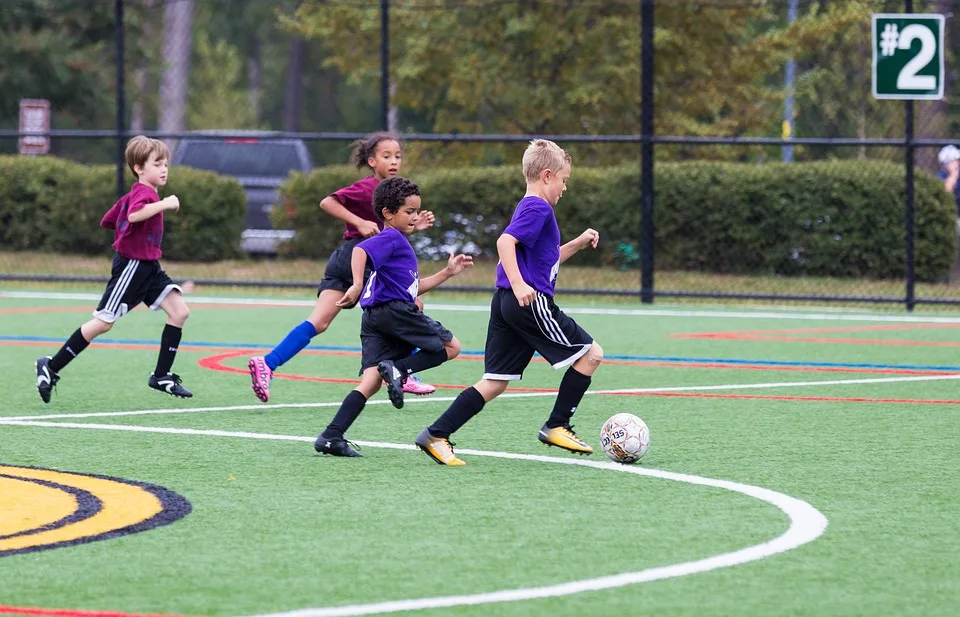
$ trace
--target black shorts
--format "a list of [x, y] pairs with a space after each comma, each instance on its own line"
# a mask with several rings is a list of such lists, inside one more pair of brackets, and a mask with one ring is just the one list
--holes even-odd
[[[325, 269], [324, 275], [317, 290], [318, 296], [322, 291], [329, 290], [345, 291], [353, 285], [353, 279], [351, 263], [353, 248], [364, 239], [353, 239], [347, 241], [332, 253]], [[371, 272], [371, 265], [368, 259], [364, 275], [364, 285]]]
[[360, 336], [362, 345], [361, 372], [385, 360], [398, 360], [409, 356], [416, 348], [432, 352], [444, 350], [444, 343], [453, 341], [453, 334], [438, 322], [421, 312], [413, 302], [393, 301], [364, 309], [361, 324]]
[[112, 323], [142, 302], [154, 311], [159, 309], [160, 305], [170, 292], [175, 290], [182, 292], [180, 286], [175, 284], [161, 267], [159, 261], [131, 260], [116, 253], [113, 260], [111, 276], [104, 293], [93, 316], [105, 322]]
[[571, 365], [588, 351], [594, 339], [574, 321], [557, 307], [552, 297], [537, 292], [535, 302], [529, 306], [521, 307], [512, 290], [497, 288], [492, 301], [485, 348], [484, 379], [501, 380], [519, 380], [536, 350], [555, 370]]

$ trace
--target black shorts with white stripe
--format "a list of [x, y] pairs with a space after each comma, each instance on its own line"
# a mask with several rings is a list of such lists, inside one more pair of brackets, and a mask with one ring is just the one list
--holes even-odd
[[113, 261], [111, 276], [104, 293], [93, 316], [105, 322], [112, 323], [142, 302], [154, 311], [159, 309], [160, 305], [172, 290], [182, 291], [162, 269], [159, 262], [131, 259], [115, 254]]
[[571, 365], [588, 351], [594, 339], [572, 319], [559, 309], [551, 296], [537, 292], [535, 300], [530, 306], [521, 307], [512, 290], [497, 288], [492, 301], [485, 348], [484, 379], [505, 380], [519, 380], [536, 351], [556, 370]]

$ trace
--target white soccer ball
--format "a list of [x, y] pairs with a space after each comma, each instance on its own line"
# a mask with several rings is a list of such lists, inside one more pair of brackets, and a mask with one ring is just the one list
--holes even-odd
[[612, 460], [619, 463], [628, 464], [634, 463], [644, 456], [650, 444], [650, 432], [646, 424], [641, 418], [629, 413], [618, 413], [607, 420], [602, 427], [600, 433], [600, 440], [601, 446], [606, 455]]

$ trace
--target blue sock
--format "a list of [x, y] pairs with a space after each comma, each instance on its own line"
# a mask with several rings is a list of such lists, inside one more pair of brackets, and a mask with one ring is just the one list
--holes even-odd
[[308, 321], [304, 321], [291, 330], [281, 342], [269, 353], [265, 357], [265, 361], [267, 365], [271, 370], [275, 370], [284, 364], [295, 356], [308, 345], [311, 340], [316, 334], [316, 330], [312, 323]]

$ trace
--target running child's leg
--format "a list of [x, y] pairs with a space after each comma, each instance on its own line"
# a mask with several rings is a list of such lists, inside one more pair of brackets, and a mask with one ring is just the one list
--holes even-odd
[[319, 293], [313, 310], [307, 320], [294, 327], [277, 346], [266, 355], [251, 358], [247, 364], [252, 380], [252, 387], [257, 397], [264, 402], [268, 401], [273, 371], [292, 359], [309, 344], [313, 337], [325, 331], [342, 309], [335, 305], [344, 295], [344, 291], [333, 289], [324, 289]]
[[315, 450], [323, 454], [328, 454], [336, 456], [356, 457], [362, 455], [351, 447], [350, 443], [345, 439], [345, 433], [361, 413], [368, 399], [380, 389], [382, 381], [376, 367], [364, 369], [360, 385], [346, 396], [333, 419], [315, 441]]
[[168, 318], [161, 335], [161, 342], [156, 366], [148, 381], [149, 387], [182, 399], [192, 397], [192, 393], [181, 385], [181, 380], [179, 376], [171, 372], [182, 336], [182, 329], [190, 314], [190, 310], [179, 290], [171, 290], [160, 302], [159, 307], [167, 314]]

